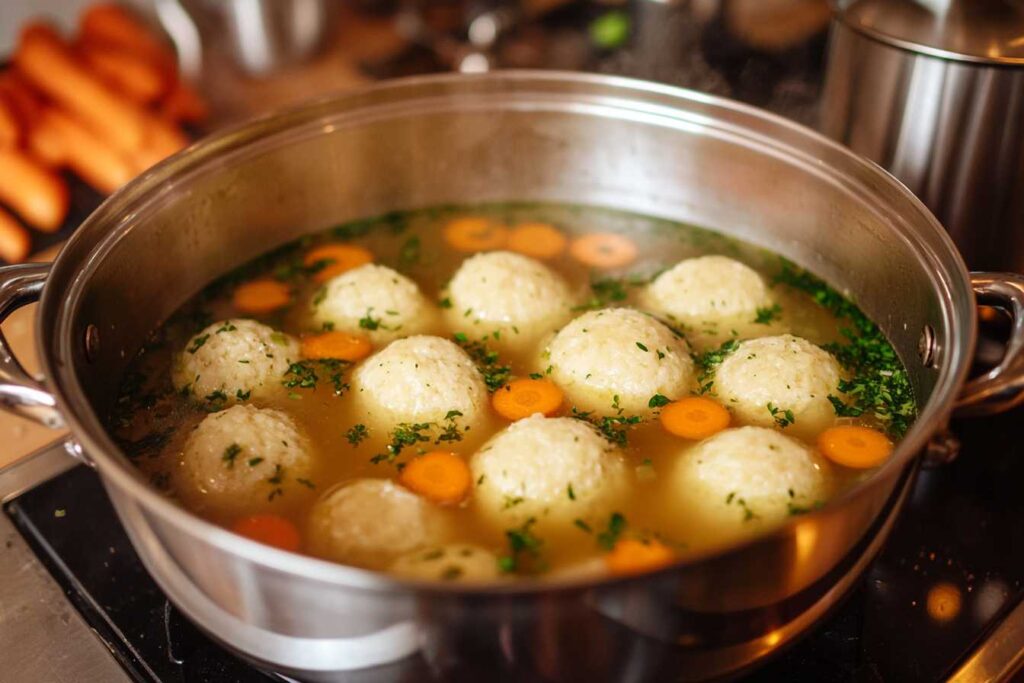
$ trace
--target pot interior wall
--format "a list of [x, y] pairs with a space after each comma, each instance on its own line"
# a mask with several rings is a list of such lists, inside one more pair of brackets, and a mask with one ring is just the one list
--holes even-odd
[[[954, 313], [951, 303], [971, 300], [958, 265], [938, 236], [920, 228], [932, 220], [921, 207], [873, 169], [804, 130], [738, 106], [656, 88], [539, 78], [512, 77], [406, 85], [326, 102], [222, 136], [157, 169], [103, 206], [68, 248], [49, 285], [70, 293], [44, 301], [44, 335], [99, 414], [105, 413], [115, 396], [117, 379], [147, 334], [208, 281], [274, 246], [349, 219], [442, 203], [468, 203], [498, 200], [544, 200], [607, 206], [696, 223], [764, 246], [816, 272], [847, 292], [884, 328], [907, 365], [919, 398], [930, 397], [938, 371], [923, 367], [916, 350], [924, 326], [934, 328], [942, 352], [963, 352], [954, 332], [970, 314], [969, 304]], [[99, 350], [87, 359], [82, 341], [89, 324], [99, 329]], [[70, 325], [71, 338], [63, 343], [53, 322], [60, 317]]]

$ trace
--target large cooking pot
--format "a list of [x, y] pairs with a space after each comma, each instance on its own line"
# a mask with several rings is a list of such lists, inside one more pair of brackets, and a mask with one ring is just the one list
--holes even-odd
[[[411, 670], [494, 677], [499, 668], [522, 680], [641, 678], [671, 671], [677, 680], [730, 672], [784, 645], [832, 606], [879, 548], [907, 489], [917, 459], [958, 402], [977, 413], [1015, 403], [1024, 326], [1024, 280], [1012, 275], [969, 275], [948, 236], [920, 202], [883, 170], [805, 128], [743, 105], [693, 92], [648, 83], [596, 76], [513, 72], [476, 77], [444, 76], [405, 80], [314, 103], [215, 135], [156, 167], [111, 197], [81, 227], [52, 266], [14, 266], [0, 270], [0, 316], [39, 296], [38, 340], [45, 380], [37, 383], [0, 347], [0, 401], [20, 414], [70, 429], [69, 451], [96, 468], [144, 564], [173, 602], [199, 626], [256, 664], [307, 679], [366, 677]], [[103, 428], [125, 366], [152, 330], [207, 282], [264, 251], [341, 221], [437, 203], [538, 200], [601, 205], [699, 224], [771, 249], [819, 274], [849, 293], [885, 331], [906, 364], [921, 407], [920, 417], [881, 471], [812, 514], [800, 516], [769, 535], [637, 578], [472, 588], [410, 582], [269, 548], [230, 533], [185, 511], [148, 484]], [[1015, 337], [1001, 366], [964, 388], [975, 340], [975, 294], [1015, 316]]]

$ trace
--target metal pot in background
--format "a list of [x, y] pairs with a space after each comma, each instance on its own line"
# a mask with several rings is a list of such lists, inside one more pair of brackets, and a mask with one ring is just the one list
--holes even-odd
[[1006, 0], [837, 0], [821, 119], [822, 131], [891, 171], [923, 200], [950, 232], [970, 267], [1024, 272], [1024, 4]]

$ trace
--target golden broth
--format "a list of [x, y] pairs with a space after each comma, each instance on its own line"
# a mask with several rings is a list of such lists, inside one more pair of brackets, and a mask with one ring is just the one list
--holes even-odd
[[[780, 257], [708, 231], [662, 220], [609, 210], [560, 205], [515, 204], [435, 208], [347, 224], [269, 254], [209, 287], [158, 330], [127, 373], [112, 428], [129, 455], [155, 484], [174, 497], [169, 474], [180, 465], [183, 442], [211, 407], [172, 390], [169, 369], [173, 355], [184, 348], [189, 338], [212, 321], [235, 317], [250, 317], [297, 336], [317, 331], [310, 319], [309, 303], [319, 286], [299, 267], [303, 253], [316, 243], [347, 240], [372, 250], [377, 262], [392, 267], [415, 280], [428, 299], [438, 300], [445, 285], [468, 254], [457, 252], [443, 242], [441, 226], [452, 218], [465, 215], [484, 216], [511, 226], [532, 220], [552, 224], [570, 237], [591, 232], [613, 232], [629, 236], [640, 250], [637, 259], [624, 269], [597, 272], [576, 262], [567, 251], [545, 262], [567, 281], [583, 303], [592, 298], [591, 282], [606, 278], [618, 278], [626, 299], [608, 302], [616, 307], [636, 304], [639, 285], [684, 258], [717, 253], [747, 263], [770, 281], [780, 270]], [[735, 533], [703, 525], [672, 511], [672, 492], [662, 474], [690, 443], [667, 433], [655, 419], [627, 428], [628, 444], [624, 450], [629, 465], [631, 494], [618, 508], [631, 533], [654, 534], [681, 555], [735, 540]], [[352, 407], [351, 392], [338, 397], [322, 371], [317, 387], [283, 389], [277, 398], [253, 403], [286, 411], [306, 429], [317, 453], [317, 469], [313, 481], [318, 495], [337, 484], [359, 477], [397, 478], [396, 463], [373, 462], [374, 456], [384, 452], [391, 435], [371, 430], [368, 438], [353, 446], [345, 434], [362, 420]], [[772, 292], [782, 312], [766, 324], [763, 335], [787, 332], [821, 345], [843, 341], [842, 328], [849, 325], [795, 286], [775, 285]], [[531, 563], [549, 574], [596, 566], [603, 551], [594, 538], [603, 530], [601, 522], [588, 531], [575, 527], [542, 538], [542, 562]], [[244, 316], [233, 308], [231, 294], [233, 284], [266, 274], [290, 281], [294, 302], [284, 310], [265, 316]], [[505, 530], [484, 524], [469, 503], [446, 511], [459, 535], [454, 541], [478, 544], [500, 556], [509, 552]], [[483, 428], [464, 433], [462, 441], [444, 446], [468, 458], [484, 441], [509, 423], [493, 414]], [[685, 331], [695, 354], [710, 350], [731, 337], [731, 331], [707, 326]], [[537, 371], [535, 353], [501, 356], [516, 378]], [[869, 474], [871, 470], [856, 470], [835, 466], [837, 492]], [[310, 502], [281, 510], [300, 530], [305, 528]], [[871, 410], [856, 418], [842, 417], [839, 422], [886, 428]], [[192, 511], [228, 528], [234, 522], [198, 507]], [[432, 333], [449, 338], [472, 329], [448, 329], [442, 321]], [[740, 529], [743, 535], [765, 528], [756, 517]], [[416, 456], [415, 448], [407, 448], [397, 462]], [[288, 488], [298, 484], [285, 481], [283, 500]]]

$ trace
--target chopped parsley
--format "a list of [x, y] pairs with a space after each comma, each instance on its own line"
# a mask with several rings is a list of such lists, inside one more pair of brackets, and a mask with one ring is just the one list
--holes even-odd
[[615, 545], [619, 538], [625, 530], [627, 525], [626, 519], [620, 512], [613, 512], [610, 517], [605, 530], [599, 533], [596, 540], [601, 548], [610, 551]]
[[398, 258], [399, 265], [402, 267], [408, 267], [418, 262], [421, 256], [422, 248], [420, 237], [413, 235], [407, 238], [400, 248]]
[[847, 400], [837, 397], [842, 406], [832, 400], [833, 407], [838, 411], [860, 410], [860, 414], [870, 412], [877, 419], [885, 424], [890, 435], [900, 437], [905, 433], [916, 416], [917, 408], [908, 375], [894, 349], [877, 326], [855, 305], [817, 277], [784, 260], [780, 271], [774, 281], [806, 293], [818, 304], [849, 325], [840, 330], [846, 342], [828, 344], [824, 346], [852, 375], [853, 379], [840, 381], [838, 388]]
[[283, 495], [283, 490], [282, 486], [284, 479], [284, 468], [279, 464], [275, 464], [275, 468], [273, 474], [266, 479], [266, 482], [273, 487], [268, 495], [268, 501], [272, 501], [277, 497]]
[[346, 361], [335, 359], [324, 358], [307, 360], [291, 363], [281, 383], [288, 388], [315, 389], [320, 378], [318, 370], [326, 373], [331, 384], [335, 395], [340, 396], [350, 387], [343, 379], [343, 373], [350, 364]]
[[707, 351], [695, 357], [695, 362], [699, 370], [698, 379], [701, 394], [708, 393], [713, 385], [713, 375], [718, 366], [732, 353], [738, 348], [739, 342], [735, 339], [729, 339], [721, 344], [718, 348]]
[[592, 533], [591, 527], [582, 519], [578, 518], [574, 520], [574, 525], [586, 533]]
[[219, 334], [227, 332], [236, 331], [237, 327], [229, 321], [225, 321], [214, 333]]
[[493, 392], [505, 385], [511, 376], [511, 366], [501, 363], [498, 352], [490, 349], [483, 341], [470, 341], [465, 333], [460, 332], [453, 335], [455, 341], [471, 358], [483, 377], [489, 391]]
[[[433, 441], [434, 445], [459, 441], [463, 438], [463, 433], [467, 428], [460, 430], [457, 419], [463, 415], [460, 411], [450, 409], [441, 423], [432, 422], [416, 423], [400, 423], [391, 434], [391, 440], [385, 448], [385, 452], [374, 455], [369, 461], [374, 464], [387, 463], [394, 463], [399, 456], [406, 448]], [[400, 462], [399, 467], [405, 467]]]
[[744, 516], [743, 521], [749, 521], [759, 517], [748, 505], [744, 498], [737, 497], [736, 492], [730, 492], [725, 499], [726, 504], [735, 504], [743, 510]]
[[790, 425], [795, 423], [795, 417], [791, 409], [787, 409], [783, 410], [774, 405], [773, 403], [769, 402], [766, 407], [769, 413], [774, 420], [777, 426], [784, 429]]
[[666, 396], [659, 394], [655, 394], [649, 399], [648, 406], [650, 408], [658, 408], [667, 405], [671, 402]]
[[452, 308], [452, 303], [450, 297], [445, 297], [438, 302], [439, 307], [444, 309], [448, 309]]
[[235, 395], [238, 400], [243, 401], [248, 400], [251, 395], [251, 390], [245, 390], [237, 389]]
[[544, 542], [531, 531], [536, 519], [531, 517], [522, 525], [518, 528], [506, 530], [505, 534], [509, 547], [509, 554], [499, 557], [498, 562], [499, 569], [504, 573], [538, 571], [544, 567], [538, 562]]
[[635, 343], [637, 347], [638, 348], [642, 351], [647, 352], [649, 351], [648, 347], [639, 341], [635, 342]]
[[265, 458], [257, 456], [257, 457], [250, 458], [247, 462], [248, 466], [253, 467], [263, 462]]
[[358, 322], [360, 328], [372, 331], [382, 327], [381, 319], [372, 317], [373, 307], [367, 309], [366, 313]]
[[858, 417], [863, 414], [864, 410], [860, 407], [846, 403], [837, 396], [831, 394], [827, 396], [834, 409], [835, 413], [838, 417]]
[[754, 323], [757, 324], [767, 325], [781, 317], [782, 309], [779, 304], [774, 304], [771, 306], [757, 308]]
[[608, 441], [620, 447], [625, 447], [628, 443], [628, 437], [627, 433], [630, 428], [642, 422], [642, 418], [638, 416], [629, 416], [621, 415], [597, 417], [590, 411], [580, 411], [574, 406], [570, 416], [587, 422], [594, 426]]
[[569, 500], [576, 501], [576, 496], [573, 487], [570, 482], [567, 486], [567, 495]]
[[233, 468], [237, 456], [241, 453], [242, 449], [237, 443], [232, 443], [223, 451], [222, 460], [226, 463], [229, 468]]
[[211, 334], [207, 333], [207, 334], [196, 336], [193, 340], [191, 346], [186, 350], [191, 354], [195, 354], [208, 340]]
[[369, 431], [366, 425], [360, 423], [353, 426], [347, 431], [345, 435], [347, 440], [351, 445], [356, 446], [369, 436]]

